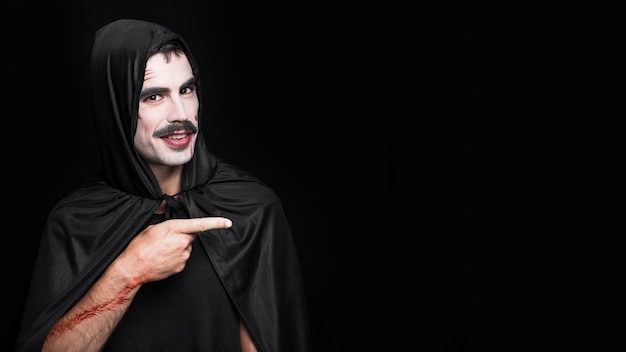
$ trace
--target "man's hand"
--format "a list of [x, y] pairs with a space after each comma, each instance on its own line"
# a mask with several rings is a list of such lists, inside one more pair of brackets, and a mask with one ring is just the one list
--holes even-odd
[[117, 259], [124, 261], [124, 267], [128, 269], [127, 275], [142, 283], [164, 279], [183, 270], [190, 256], [192, 248], [191, 244], [199, 232], [211, 230], [228, 228], [232, 226], [231, 220], [221, 217], [204, 217], [206, 218], [183, 219], [171, 219], [155, 225], [150, 225], [133, 239], [125, 250]]

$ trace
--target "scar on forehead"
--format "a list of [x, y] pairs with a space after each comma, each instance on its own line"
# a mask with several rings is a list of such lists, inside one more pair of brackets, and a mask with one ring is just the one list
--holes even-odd
[[152, 78], [153, 74], [153, 70], [148, 68], [145, 70], [144, 77], [144, 81], [149, 79]]

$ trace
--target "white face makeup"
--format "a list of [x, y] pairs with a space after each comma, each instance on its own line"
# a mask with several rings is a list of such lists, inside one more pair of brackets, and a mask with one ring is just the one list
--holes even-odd
[[156, 166], [179, 166], [188, 162], [192, 157], [197, 136], [199, 100], [196, 89], [196, 81], [190, 64], [184, 53], [179, 56], [173, 52], [168, 63], [163, 54], [157, 53], [148, 59], [146, 67], [142, 92], [140, 96], [137, 127], [134, 139], [136, 149], [152, 168]]

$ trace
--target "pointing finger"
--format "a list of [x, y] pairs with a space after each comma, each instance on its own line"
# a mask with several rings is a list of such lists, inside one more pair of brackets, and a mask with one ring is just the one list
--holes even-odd
[[172, 219], [173, 224], [178, 231], [182, 233], [192, 234], [209, 230], [216, 229], [228, 228], [232, 226], [232, 220], [222, 217], [203, 217], [205, 218], [181, 219]]

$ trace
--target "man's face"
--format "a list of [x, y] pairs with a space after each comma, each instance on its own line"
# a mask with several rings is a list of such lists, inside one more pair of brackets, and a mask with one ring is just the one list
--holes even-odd
[[167, 166], [177, 166], [187, 163], [192, 157], [197, 135], [199, 102], [196, 89], [196, 81], [188, 60], [185, 55], [172, 54], [168, 63], [163, 54], [157, 53], [148, 59], [146, 67], [143, 86], [139, 101], [138, 121], [134, 141], [136, 149], [152, 168], [158, 165]]

